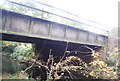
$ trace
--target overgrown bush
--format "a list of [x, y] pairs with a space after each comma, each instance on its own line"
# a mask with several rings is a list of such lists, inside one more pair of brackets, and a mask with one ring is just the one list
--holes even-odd
[[[37, 55], [35, 56], [34, 55], [33, 49], [31, 45], [28, 44], [28, 45], [21, 43], [15, 43], [7, 42], [3, 42], [3, 55], [5, 55], [13, 58], [10, 58], [15, 61], [18, 61], [19, 63], [23, 62], [29, 65], [29, 67], [26, 67], [21, 73], [20, 71], [14, 75], [10, 74], [10, 79], [18, 79], [22, 78], [26, 79], [30, 78], [39, 79], [49, 80], [49, 79], [53, 80], [62, 79], [110, 79], [110, 80], [114, 79], [118, 79], [118, 77], [117, 73], [114, 69], [113, 67], [108, 66], [105, 62], [100, 60], [99, 57], [100, 53], [95, 51], [88, 47], [85, 47], [89, 49], [90, 49], [92, 54], [91, 55], [94, 59], [93, 61], [89, 63], [85, 63], [82, 59], [76, 56], [72, 56], [66, 57], [65, 56], [67, 50], [65, 50], [65, 52], [63, 56], [63, 58], [59, 59], [59, 63], [58, 61], [56, 64], [55, 59], [51, 53], [52, 56], [50, 57], [49, 58], [47, 62], [44, 62], [41, 60], [36, 59], [38, 58]], [[8, 54], [8, 49], [11, 50]], [[31, 57], [35, 57], [35, 58], [34, 59]], [[66, 59], [63, 59], [64, 58]]]
[[105, 57], [107, 58], [106, 62], [109, 66], [113, 67], [113, 69], [117, 72], [119, 80], [120, 78], [120, 51], [119, 53], [120, 48], [119, 50], [117, 46], [115, 49], [111, 50], [108, 52], [108, 56]]
[[27, 68], [26, 64], [22, 63], [23, 62], [24, 62], [23, 58], [26, 57], [26, 58], [29, 57], [29, 58], [34, 56], [34, 46], [32, 44], [26, 43], [22, 43], [7, 41], [2, 41], [2, 70], [3, 74], [13, 74], [18, 73], [23, 69]]

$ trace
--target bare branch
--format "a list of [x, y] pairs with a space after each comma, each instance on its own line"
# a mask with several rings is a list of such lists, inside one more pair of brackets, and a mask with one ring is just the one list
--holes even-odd
[[66, 54], [66, 52], [68, 48], [68, 45], [69, 41], [68, 43], [67, 41], [66, 46], [63, 57], [60, 59], [60, 62], [63, 60]]

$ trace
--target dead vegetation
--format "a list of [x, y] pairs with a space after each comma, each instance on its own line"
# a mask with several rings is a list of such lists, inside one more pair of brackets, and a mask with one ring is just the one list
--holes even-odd
[[[47, 62], [44, 62], [40, 60], [29, 58], [25, 58], [23, 59], [31, 65], [23, 71], [25, 72], [23, 73], [27, 73], [28, 72], [29, 77], [31, 77], [35, 79], [53, 80], [64, 79], [109, 79], [113, 80], [111, 79], [116, 79], [118, 78], [117, 74], [112, 67], [107, 66], [107, 65], [103, 60], [102, 62], [99, 58], [100, 53], [98, 52], [96, 52], [92, 49], [86, 46], [86, 48], [90, 49], [92, 52], [91, 56], [96, 60], [93, 60], [93, 61], [89, 63], [85, 63], [83, 60], [76, 56], [70, 56], [66, 57], [66, 52], [67, 54], [72, 52], [74, 51], [67, 51], [67, 46], [65, 52], [62, 58], [58, 60], [60, 61], [56, 63], [55, 64], [55, 59], [53, 55], [51, 53], [52, 50], [50, 50], [49, 56], [49, 60], [48, 58]], [[75, 50], [74, 52], [76, 52]]]

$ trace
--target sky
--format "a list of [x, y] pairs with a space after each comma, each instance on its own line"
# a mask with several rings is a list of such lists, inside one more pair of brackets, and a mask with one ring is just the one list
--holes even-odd
[[63, 10], [68, 11], [79, 16], [88, 20], [93, 21], [103, 26], [103, 28], [107, 29], [108, 30], [112, 29], [114, 27], [118, 27], [118, 3], [120, 0], [36, 0], [47, 4], [48, 4]]

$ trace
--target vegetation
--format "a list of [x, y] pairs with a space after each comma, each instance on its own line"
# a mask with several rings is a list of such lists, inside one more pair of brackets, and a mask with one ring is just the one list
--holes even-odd
[[[3, 64], [3, 79], [37, 79], [35, 80], [44, 79], [50, 79], [54, 80], [63, 79], [107, 79], [111, 80], [114, 79], [118, 79], [119, 76], [118, 76], [115, 68], [113, 67], [108, 66], [105, 62], [100, 60], [99, 57], [100, 53], [95, 51], [88, 47], [87, 48], [92, 50], [92, 56], [95, 60], [89, 63], [85, 63], [82, 59], [75, 56], [70, 56], [65, 59], [59, 59], [59, 62], [55, 62], [55, 61], [54, 57], [49, 57], [48, 61], [46, 62], [43, 61], [39, 59], [38, 61], [38, 58], [40, 58], [36, 55], [34, 55], [34, 45], [31, 44], [21, 43], [7, 41], [3, 41], [3, 61], [7, 61], [2, 63], [8, 63], [9, 64], [7, 64]], [[16, 66], [19, 69], [15, 70]], [[66, 54], [67, 51], [66, 50], [64, 54]], [[11, 61], [11, 64], [9, 62]], [[9, 66], [7, 68], [7, 65]], [[7, 58], [9, 57], [10, 59]], [[15, 63], [17, 64], [14, 64]]]
[[2, 68], [3, 66], [2, 70], [3, 74], [8, 76], [8, 73], [10, 77], [11, 75], [9, 74], [16, 75], [17, 74], [22, 70], [27, 67], [25, 63], [24, 65], [24, 61], [23, 58], [25, 57], [29, 57], [30, 58], [34, 56], [34, 45], [25, 43], [20, 43], [8, 41], [2, 41]]
[[107, 61], [108, 65], [112, 66], [118, 74], [120, 80], [120, 54], [119, 41], [119, 37], [118, 33], [119, 29], [118, 31], [119, 28], [117, 27], [113, 27], [115, 28], [112, 28], [110, 32], [109, 41], [108, 46], [109, 44], [109, 49], [108, 54], [106, 58], [107, 58], [106, 63]]
[[[9, 1], [4, 1], [3, 4], [0, 5], [0, 8], [3, 9], [15, 12], [27, 15], [39, 18], [45, 19], [49, 19], [50, 17], [51, 16], [47, 13], [40, 11], [30, 8], [19, 5], [13, 3], [7, 2]], [[44, 8], [41, 4], [39, 7], [39, 5], [34, 3], [34, 5], [32, 1], [24, 0], [19, 0], [18, 2], [24, 5], [25, 5], [35, 8], [39, 8], [43, 10]]]
[[119, 56], [120, 58], [120, 53], [118, 48], [117, 47], [115, 48], [111, 51], [111, 49], [108, 53], [108, 56], [105, 57], [107, 58], [106, 63], [110, 66], [111, 66], [118, 75], [119, 80], [120, 78], [120, 60]]
[[24, 56], [25, 57], [33, 57], [34, 55], [34, 45], [27, 43], [29, 44], [25, 43], [20, 43], [8, 41], [2, 41], [3, 45], [2, 44], [2, 49], [3, 55], [5, 55], [11, 57], [12, 57], [12, 59], [18, 60], [22, 60]]

